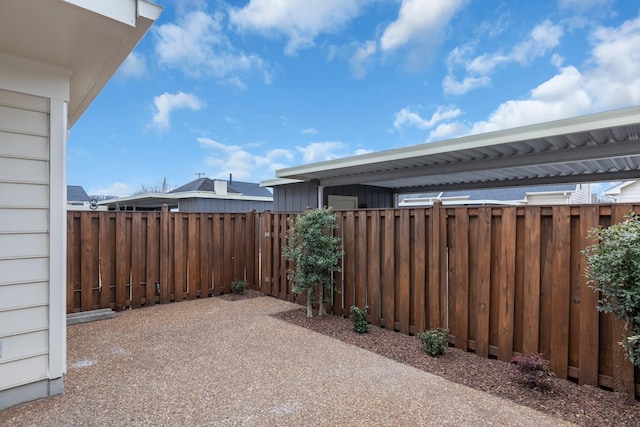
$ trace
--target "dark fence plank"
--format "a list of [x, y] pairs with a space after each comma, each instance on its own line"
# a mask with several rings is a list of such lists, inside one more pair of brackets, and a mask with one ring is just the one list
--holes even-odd
[[524, 279], [523, 336], [522, 353], [535, 353], [539, 352], [540, 306], [540, 222], [541, 211], [539, 207], [533, 207], [525, 209], [524, 244]]
[[515, 284], [516, 232], [516, 212], [515, 207], [502, 207], [500, 264], [499, 287], [500, 292], [499, 299], [499, 323], [498, 356], [499, 360], [508, 361], [511, 359], [513, 351], [514, 324]]
[[553, 256], [551, 300], [551, 350], [550, 354], [551, 366], [556, 376], [560, 378], [566, 379], [568, 375], [569, 324], [570, 296], [570, 219], [568, 206], [553, 206], [553, 242], [554, 252]]
[[478, 213], [478, 233], [476, 245], [478, 256], [478, 266], [476, 300], [476, 317], [477, 321], [475, 341], [475, 352], [482, 357], [489, 357], [489, 334], [490, 318], [491, 264], [491, 208], [479, 208]]

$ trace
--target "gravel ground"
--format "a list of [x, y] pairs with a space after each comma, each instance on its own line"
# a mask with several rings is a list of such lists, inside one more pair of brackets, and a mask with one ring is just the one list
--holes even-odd
[[480, 425], [539, 426], [569, 424], [538, 411], [495, 396], [454, 383], [416, 368], [273, 317], [279, 312], [290, 312], [300, 306], [272, 298], [262, 297], [234, 301], [212, 298], [120, 312], [115, 319], [75, 325], [68, 327], [68, 371], [63, 395], [0, 411], [0, 426], [15, 426], [309, 426], [313, 425], [386, 426], [437, 425], [476, 426]]
[[581, 386], [568, 380], [552, 379], [550, 392], [543, 393], [523, 386], [515, 381], [509, 364], [493, 359], [487, 359], [450, 347], [442, 358], [428, 357], [417, 338], [373, 326], [369, 334], [356, 334], [349, 319], [336, 316], [325, 316], [308, 319], [304, 307], [292, 311], [277, 313], [276, 317], [296, 325], [305, 327], [315, 331], [436, 375], [451, 381], [477, 389], [541, 411], [553, 416], [585, 426], [640, 426], [640, 403], [626, 395], [612, 392], [589, 386]]

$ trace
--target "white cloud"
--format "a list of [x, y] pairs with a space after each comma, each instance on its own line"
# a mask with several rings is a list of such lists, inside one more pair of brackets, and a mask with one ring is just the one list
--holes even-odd
[[301, 130], [301, 133], [307, 135], [314, 135], [318, 133], [317, 129], [313, 128], [307, 128]]
[[453, 122], [449, 123], [443, 123], [439, 125], [434, 129], [430, 132], [428, 140], [429, 141], [439, 140], [453, 137], [461, 135], [468, 132], [467, 127], [463, 123], [457, 122]]
[[120, 77], [127, 78], [136, 78], [144, 76], [147, 72], [146, 61], [144, 57], [132, 51], [128, 56], [120, 68], [118, 73]]
[[488, 86], [490, 83], [490, 78], [486, 76], [474, 77], [466, 77], [461, 81], [456, 80], [453, 76], [447, 75], [443, 81], [443, 89], [445, 93], [449, 94], [458, 95], [462, 95], [472, 90], [482, 87]]
[[280, 0], [276, 1], [268, 0], [251, 0], [247, 5], [241, 8], [231, 8], [229, 12], [230, 22], [235, 25], [241, 31], [255, 31], [265, 34], [281, 33], [287, 36], [288, 40], [284, 50], [286, 55], [294, 55], [300, 50], [313, 46], [315, 42], [315, 38], [322, 33], [334, 33], [344, 26], [347, 22], [359, 15], [362, 7], [371, 0]]
[[203, 77], [214, 76], [222, 82], [243, 88], [246, 86], [239, 75], [245, 75], [254, 71], [262, 73], [263, 79], [268, 84], [271, 80], [271, 73], [266, 68], [261, 58], [253, 54], [247, 54], [235, 48], [224, 33], [223, 24], [223, 15], [219, 13], [210, 15], [202, 11], [196, 11], [187, 14], [175, 23], [167, 23], [154, 28], [154, 33], [157, 41], [155, 50], [161, 64], [174, 69], [179, 69], [186, 75], [192, 77]]
[[173, 111], [179, 109], [189, 109], [197, 112], [205, 106], [204, 102], [194, 95], [180, 92], [174, 94], [166, 93], [166, 92], [161, 95], [154, 98], [154, 105], [157, 111], [152, 120], [153, 125], [160, 130], [164, 130], [170, 128], [170, 116]]
[[207, 157], [205, 161], [207, 165], [217, 169], [212, 175], [217, 178], [226, 178], [232, 173], [235, 179], [255, 182], [266, 179], [273, 178], [273, 172], [286, 166], [285, 162], [289, 162], [293, 160], [294, 156], [289, 150], [277, 148], [269, 151], [263, 155], [252, 154], [243, 147], [236, 145], [227, 145], [208, 138], [198, 138], [197, 140], [203, 148], [210, 150], [214, 153]]
[[612, 2], [612, 0], [559, 0], [559, 5], [561, 9], [571, 9], [576, 10], [579, 12], [585, 12], [592, 9], [597, 8], [607, 8]]
[[124, 183], [120, 182], [115, 182], [109, 188], [95, 189], [90, 190], [87, 192], [91, 195], [119, 196], [120, 197], [130, 195], [133, 193], [133, 189], [128, 185]]
[[296, 149], [302, 154], [304, 163], [312, 163], [322, 161], [335, 159], [343, 156], [343, 152], [347, 147], [343, 142], [315, 142], [307, 145], [308, 146], [302, 147], [296, 146]]
[[399, 48], [407, 44], [412, 41], [423, 41], [438, 35], [463, 4], [463, 0], [437, 1], [411, 0], [402, 0], [397, 20], [387, 26], [380, 40], [380, 45], [383, 51], [387, 51]]
[[461, 110], [452, 106], [439, 106], [429, 119], [424, 119], [417, 113], [408, 108], [401, 109], [396, 115], [393, 125], [396, 129], [400, 130], [407, 127], [415, 127], [419, 129], [428, 129], [443, 121], [449, 120], [457, 117], [462, 114]]
[[371, 64], [373, 55], [377, 52], [377, 46], [375, 41], [366, 41], [366, 42], [357, 47], [355, 54], [350, 58], [349, 64], [354, 77], [360, 79], [365, 77], [368, 68]]
[[[485, 53], [471, 58], [475, 45], [469, 44], [453, 49], [447, 58], [448, 74], [443, 81], [443, 89], [446, 94], [461, 95], [480, 87], [488, 86], [491, 81], [489, 76], [498, 66], [513, 62], [526, 66], [536, 59], [543, 56], [558, 45], [564, 33], [562, 26], [553, 23], [546, 19], [544, 22], [534, 27], [530, 33], [529, 38], [514, 45], [508, 53], [497, 52]], [[460, 79], [455, 78], [456, 68], [462, 68], [467, 75]], [[553, 60], [557, 63], [558, 59], [556, 56]]]

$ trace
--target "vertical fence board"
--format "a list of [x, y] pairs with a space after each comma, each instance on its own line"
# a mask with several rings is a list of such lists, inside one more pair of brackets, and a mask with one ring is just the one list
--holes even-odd
[[188, 256], [186, 252], [188, 248], [185, 244], [184, 227], [185, 229], [185, 215], [177, 212], [174, 217], [174, 258], [175, 262], [174, 273], [175, 274], [174, 281], [175, 285], [174, 294], [174, 301], [178, 302], [183, 300], [185, 296], [186, 284], [186, 274], [185, 266]]
[[523, 336], [522, 353], [534, 353], [539, 351], [538, 346], [540, 323], [539, 325], [540, 311], [540, 207], [533, 207], [525, 209], [524, 254], [524, 295]]
[[516, 212], [515, 207], [507, 207], [502, 208], [500, 266], [499, 286], [500, 292], [499, 301], [499, 325], [498, 358], [504, 361], [509, 361], [512, 356], [513, 349], [514, 327], [515, 279], [516, 233]]
[[127, 257], [128, 254], [126, 245], [127, 239], [127, 231], [126, 226], [127, 216], [124, 214], [116, 215], [116, 293], [115, 291], [116, 299], [115, 304], [116, 310], [124, 310], [126, 297], [127, 297], [126, 290], [127, 283], [129, 279], [129, 275]]
[[337, 214], [343, 218], [343, 245], [345, 253], [343, 259], [343, 292], [342, 294], [344, 303], [343, 312], [347, 315], [350, 311], [351, 306], [355, 305], [355, 291], [356, 269], [356, 250], [355, 227], [355, 215], [354, 211], [337, 212]]
[[273, 221], [274, 215], [267, 211], [262, 217], [261, 228], [262, 245], [261, 252], [261, 265], [262, 271], [261, 276], [262, 280], [261, 285], [261, 291], [267, 295], [273, 295], [272, 284], [272, 277], [273, 257], [272, 253], [273, 241]]
[[[591, 289], [586, 282], [586, 278], [582, 275], [582, 283], [580, 295], [580, 341], [579, 364], [579, 383], [594, 386], [598, 386], [598, 380], [599, 368], [598, 364], [599, 342], [599, 316], [596, 308], [598, 304], [598, 294]], [[580, 222], [582, 239], [580, 242], [580, 249], [583, 250], [588, 246], [595, 243], [595, 239], [589, 239], [588, 234], [589, 230], [596, 228], [599, 222], [599, 210], [597, 205], [592, 205], [588, 206], [581, 206], [580, 211]], [[586, 265], [584, 257], [581, 257], [580, 270], [584, 272]]]
[[199, 250], [200, 252], [200, 297], [203, 298], [209, 297], [209, 291], [212, 286], [212, 268], [213, 263], [212, 254], [212, 218], [210, 214], [202, 214], [200, 220], [199, 240], [200, 246]]
[[159, 278], [160, 292], [160, 303], [165, 304], [169, 302], [169, 288], [170, 266], [170, 243], [169, 239], [170, 229], [170, 217], [167, 204], [164, 204], [160, 216], [160, 258], [159, 262], [160, 274]]
[[112, 250], [115, 246], [115, 242], [111, 239], [111, 235], [110, 231], [111, 227], [110, 214], [107, 212], [101, 212], [98, 214], [99, 218], [99, 276], [100, 298], [100, 308], [110, 308], [112, 302], [111, 285], [113, 282], [112, 268], [113, 264], [112, 259]]
[[146, 275], [145, 279], [146, 283], [146, 299], [145, 303], [148, 307], [154, 305], [156, 301], [156, 288], [155, 283], [159, 281], [159, 270], [160, 248], [158, 232], [158, 214], [154, 212], [147, 215], [147, 230], [146, 253]]
[[141, 284], [143, 275], [142, 275], [141, 270], [143, 266], [142, 251], [142, 213], [132, 212], [131, 235], [131, 268], [129, 281], [131, 288], [131, 308], [137, 308], [141, 307]]
[[396, 289], [398, 289], [397, 297], [396, 312], [395, 316], [397, 317], [399, 324], [399, 331], [405, 334], [409, 334], [410, 324], [410, 309], [411, 305], [410, 286], [410, 244], [409, 213], [409, 209], [401, 209], [400, 214], [398, 231], [396, 234], [397, 242], [396, 249], [398, 255], [396, 277]]
[[357, 256], [356, 266], [357, 270], [356, 275], [356, 300], [355, 304], [362, 309], [367, 303], [366, 287], [367, 281], [367, 270], [369, 253], [367, 249], [368, 248], [367, 229], [367, 212], [362, 210], [357, 212], [357, 229], [356, 258]]
[[383, 257], [383, 273], [382, 290], [381, 295], [382, 299], [381, 303], [382, 305], [381, 310], [384, 321], [384, 329], [395, 330], [395, 314], [394, 310], [395, 306], [394, 292], [395, 276], [395, 268], [394, 264], [395, 256], [395, 250], [394, 246], [395, 242], [394, 230], [395, 214], [393, 210], [384, 210], [384, 224]]
[[443, 243], [441, 241], [441, 227], [442, 207], [440, 201], [435, 201], [431, 210], [431, 214], [429, 220], [429, 229], [428, 233], [429, 241], [428, 281], [427, 300], [428, 303], [427, 314], [428, 321], [427, 328], [445, 327], [447, 323], [441, 321], [441, 312], [445, 309], [441, 302], [441, 287], [442, 277], [445, 270], [441, 270], [442, 259], [446, 252], [442, 250]]
[[491, 262], [491, 208], [479, 208], [478, 215], [478, 235], [477, 242], [478, 266], [476, 300], [477, 321], [476, 332], [476, 343], [475, 350], [477, 354], [483, 357], [489, 357], [489, 330], [490, 320]]
[[451, 332], [455, 335], [455, 343], [456, 347], [466, 351], [468, 347], [469, 305], [469, 252], [468, 211], [465, 207], [456, 209], [455, 226], [455, 260], [453, 276], [455, 280], [449, 288], [455, 288], [455, 299], [452, 304], [453, 314], [455, 318], [454, 328]]
[[417, 209], [413, 211], [414, 227], [411, 234], [413, 251], [411, 280], [414, 292], [413, 299], [413, 316], [414, 333], [419, 333], [423, 331], [427, 328], [426, 315], [426, 307], [427, 303], [426, 298], [427, 283], [426, 258], [426, 247], [427, 243], [426, 234], [426, 225], [427, 217], [425, 209]]
[[199, 261], [198, 250], [200, 246], [197, 241], [199, 232], [200, 220], [203, 214], [195, 214], [191, 213], [186, 216], [188, 221], [187, 228], [187, 233], [188, 237], [187, 242], [187, 279], [188, 299], [192, 300], [196, 299], [198, 289], [200, 288]]
[[213, 232], [213, 258], [215, 262], [213, 269], [213, 296], [219, 296], [224, 289], [223, 280], [223, 266], [224, 262], [223, 255], [223, 242], [224, 238], [223, 231], [223, 215], [215, 213], [212, 218]]
[[376, 325], [380, 325], [380, 300], [381, 296], [380, 291], [381, 278], [380, 273], [380, 264], [381, 260], [380, 241], [381, 236], [380, 223], [380, 210], [369, 212], [370, 218], [367, 229], [369, 238], [368, 255], [370, 260], [367, 272], [367, 303], [370, 308], [369, 313], [369, 319], [372, 324]]
[[93, 305], [92, 295], [93, 281], [93, 250], [94, 250], [92, 238], [92, 216], [88, 215], [83, 215], [80, 217], [81, 221], [81, 227], [80, 232], [81, 238], [80, 242], [81, 246], [80, 258], [81, 272], [80, 276], [81, 286], [81, 310], [86, 311], [91, 310]]
[[551, 351], [550, 355], [551, 367], [558, 378], [566, 379], [568, 374], [569, 321], [570, 291], [570, 272], [569, 268], [570, 262], [570, 219], [568, 206], [554, 206], [552, 210], [553, 214], [553, 244], [554, 250], [552, 271], [551, 318]]

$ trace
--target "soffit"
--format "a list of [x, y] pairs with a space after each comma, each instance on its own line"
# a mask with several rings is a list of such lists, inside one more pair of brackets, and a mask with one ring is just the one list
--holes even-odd
[[161, 11], [160, 7], [138, 0], [112, 0], [127, 7], [121, 9], [124, 14], [133, 11], [131, 20], [135, 25], [123, 22], [85, 8], [60, 0], [1, 0], [0, 5], [0, 51], [33, 62], [67, 70], [71, 73], [69, 109], [69, 127], [71, 127], [93, 100], [151, 26]]

